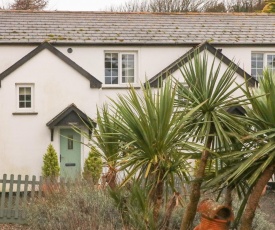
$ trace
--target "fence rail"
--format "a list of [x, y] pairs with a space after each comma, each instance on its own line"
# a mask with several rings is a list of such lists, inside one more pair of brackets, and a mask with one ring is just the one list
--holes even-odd
[[13, 223], [22, 224], [26, 222], [26, 212], [23, 207], [28, 203], [33, 201], [36, 196], [41, 197], [42, 193], [42, 177], [39, 177], [37, 181], [35, 175], [30, 178], [27, 174], [23, 179], [20, 174], [15, 180], [14, 175], [10, 175], [10, 179], [7, 178], [7, 174], [3, 174], [3, 179], [0, 180], [0, 184], [2, 185], [0, 202], [0, 223]]

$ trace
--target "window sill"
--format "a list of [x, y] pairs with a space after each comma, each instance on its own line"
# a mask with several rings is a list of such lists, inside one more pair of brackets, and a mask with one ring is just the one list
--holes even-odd
[[132, 86], [126, 85], [104, 85], [103, 84], [102, 89], [130, 89], [132, 87], [135, 89], [139, 89], [142, 87], [135, 85], [130, 85]]
[[12, 115], [36, 115], [39, 113], [37, 112], [16, 112], [12, 113]]

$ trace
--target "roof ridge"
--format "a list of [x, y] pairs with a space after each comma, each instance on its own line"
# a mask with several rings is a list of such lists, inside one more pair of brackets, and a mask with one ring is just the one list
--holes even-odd
[[6, 10], [0, 9], [0, 13], [32, 13], [36, 14], [51, 13], [55, 13], [74, 14], [72, 13], [81, 14], [108, 14], [117, 15], [115, 14], [122, 15], [126, 14], [129, 15], [233, 15], [240, 16], [238, 15], [244, 16], [249, 15], [249, 16], [253, 15], [257, 16], [258, 15], [266, 15], [275, 16], [275, 14], [270, 13], [254, 12], [203, 12], [122, 12], [102, 11], [77, 11], [57, 10], [10, 10]]

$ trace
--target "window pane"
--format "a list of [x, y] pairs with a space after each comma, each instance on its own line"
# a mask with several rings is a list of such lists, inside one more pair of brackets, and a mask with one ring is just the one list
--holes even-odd
[[30, 101], [31, 99], [31, 95], [26, 95], [26, 100]]
[[113, 69], [112, 72], [112, 76], [118, 76], [118, 69]]
[[25, 93], [25, 88], [21, 87], [19, 89], [19, 95], [24, 95]]
[[19, 95], [19, 101], [24, 101], [25, 99], [25, 95]]
[[128, 76], [134, 76], [134, 69], [129, 69], [128, 72]]
[[111, 76], [111, 69], [107, 68], [105, 70], [105, 76]]
[[267, 66], [272, 69], [275, 68], [275, 55], [267, 55]]
[[134, 77], [122, 77], [122, 83], [134, 83]]
[[133, 83], [134, 81], [134, 54], [123, 54], [122, 57], [122, 83]]
[[105, 62], [105, 68], [111, 68], [111, 62]]
[[111, 58], [112, 54], [110, 53], [105, 53], [105, 62], [110, 62], [111, 60]]
[[251, 71], [251, 75], [254, 76], [256, 76], [256, 69], [252, 69]]
[[258, 69], [257, 72], [257, 76], [260, 77], [263, 75], [263, 70], [262, 69]]
[[134, 83], [134, 77], [128, 77], [128, 82], [130, 83]]
[[258, 78], [262, 76], [263, 69], [264, 55], [263, 53], [252, 53], [251, 56], [251, 75], [255, 77], [256, 78]]
[[128, 64], [128, 68], [134, 68], [134, 62], [133, 61], [129, 61]]
[[105, 77], [105, 84], [111, 84], [111, 77]]
[[112, 77], [112, 84], [118, 84], [118, 77], [114, 77], [113, 79]]
[[114, 61], [118, 61], [118, 53], [112, 53], [112, 60]]
[[68, 135], [67, 139], [68, 137], [68, 149], [71, 150], [73, 149], [73, 135]]
[[25, 103], [23, 102], [19, 102], [19, 108], [25, 108]]
[[26, 108], [31, 108], [31, 102], [26, 102]]
[[105, 84], [118, 84], [118, 78], [117, 80], [118, 74], [118, 53], [105, 53]]
[[25, 89], [25, 93], [26, 95], [30, 95], [31, 93], [31, 88], [30, 87], [26, 87]]
[[263, 68], [263, 62], [262, 61], [258, 61], [257, 64], [257, 68]]
[[112, 62], [112, 66], [110, 67], [114, 68], [118, 68], [118, 61], [117, 60]]

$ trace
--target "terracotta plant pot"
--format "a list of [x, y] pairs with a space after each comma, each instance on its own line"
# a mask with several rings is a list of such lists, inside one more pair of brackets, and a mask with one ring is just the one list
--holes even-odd
[[224, 205], [219, 204], [213, 200], [207, 199], [201, 202], [198, 207], [198, 212], [201, 213], [201, 223], [193, 230], [229, 230], [230, 224], [230, 220], [231, 222], [234, 218], [232, 210], [228, 207]]
[[193, 230], [228, 230], [229, 228], [229, 222], [226, 220], [213, 219], [209, 219], [203, 216], [201, 218], [201, 223]]

